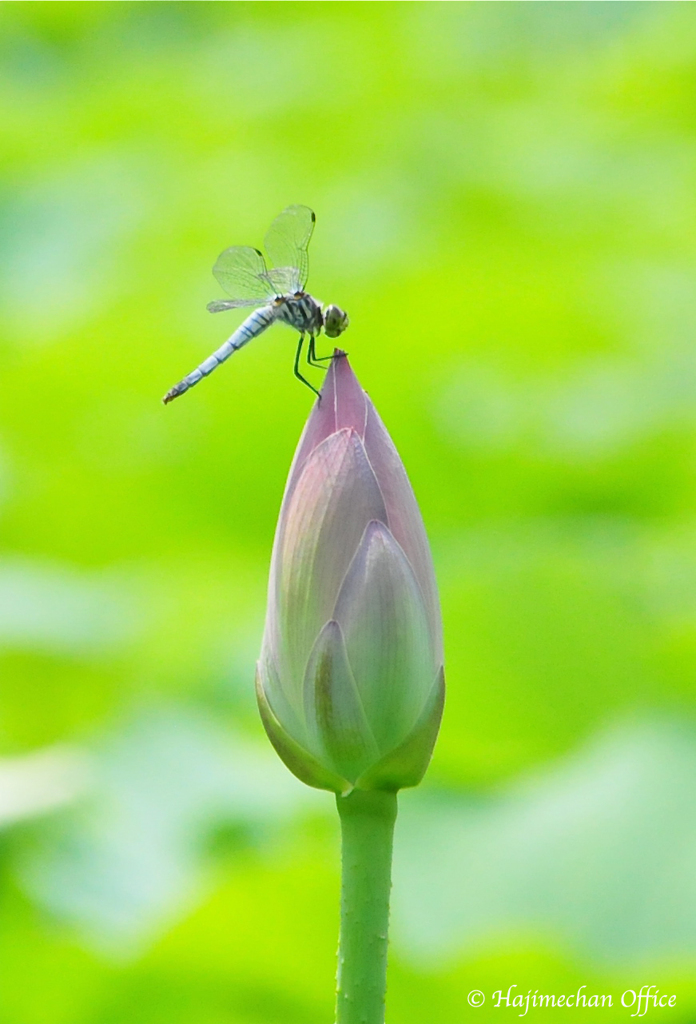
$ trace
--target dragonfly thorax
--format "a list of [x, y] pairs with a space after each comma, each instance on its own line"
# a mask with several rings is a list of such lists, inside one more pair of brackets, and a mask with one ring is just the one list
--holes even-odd
[[277, 298], [275, 302], [277, 319], [293, 328], [299, 332], [314, 335], [318, 335], [323, 326], [324, 319], [321, 306], [312, 296], [303, 292], [299, 292], [292, 295], [287, 295]]

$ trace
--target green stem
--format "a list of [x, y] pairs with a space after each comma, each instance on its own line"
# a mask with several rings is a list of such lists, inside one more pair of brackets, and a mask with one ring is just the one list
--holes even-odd
[[346, 797], [336, 796], [342, 834], [342, 876], [340, 936], [339, 943], [336, 1024], [384, 1024], [389, 908], [393, 833], [397, 810], [396, 793], [356, 790]]

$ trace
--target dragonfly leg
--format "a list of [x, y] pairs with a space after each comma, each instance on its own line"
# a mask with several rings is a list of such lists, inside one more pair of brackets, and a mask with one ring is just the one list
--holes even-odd
[[312, 335], [310, 335], [308, 345], [306, 360], [308, 365], [321, 369], [325, 371], [327, 368], [321, 365], [321, 360], [332, 359], [334, 356], [326, 357], [317, 357], [315, 351], [315, 344], [316, 338]]
[[294, 362], [294, 375], [315, 393], [319, 398], [321, 397], [319, 391], [304, 377], [299, 373], [299, 364], [304, 338], [304, 334], [300, 334]]
[[321, 369], [325, 370], [327, 369], [319, 364], [322, 362], [334, 360], [334, 356], [333, 354], [321, 357], [317, 357], [315, 350], [315, 337], [310, 335], [307, 357], [307, 361], [309, 364]]

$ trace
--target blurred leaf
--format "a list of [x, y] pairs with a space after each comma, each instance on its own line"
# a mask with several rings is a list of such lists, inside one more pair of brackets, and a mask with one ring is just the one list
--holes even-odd
[[91, 766], [88, 758], [79, 751], [67, 748], [53, 747], [20, 757], [0, 759], [0, 827], [48, 812], [72, 803], [88, 789], [91, 781]]
[[103, 579], [90, 579], [79, 575], [69, 568], [8, 559], [0, 566], [0, 646], [68, 653], [81, 653], [121, 646], [126, 640], [130, 640], [140, 627], [139, 617], [127, 595]]
[[153, 710], [131, 724], [122, 734], [110, 738], [94, 755], [94, 777], [89, 801], [78, 814], [63, 820], [40, 841], [36, 851], [20, 869], [29, 891], [53, 912], [83, 928], [86, 938], [99, 948], [131, 951], [201, 897], [201, 861], [209, 833], [222, 821], [243, 827], [261, 846], [272, 841], [278, 829], [302, 806], [312, 806], [317, 796], [297, 784], [278, 763], [270, 751], [235, 737], [201, 714], [181, 708]]
[[669, 958], [677, 961], [696, 956], [696, 875], [692, 853], [696, 827], [696, 732], [682, 724], [647, 722], [614, 729], [557, 767], [519, 781], [497, 797], [472, 802], [459, 797], [403, 802], [395, 869], [395, 933], [401, 945], [417, 956], [437, 960], [465, 949], [491, 947], [519, 931], [534, 937], [556, 936], [568, 950], [576, 948], [601, 960], [640, 967]]

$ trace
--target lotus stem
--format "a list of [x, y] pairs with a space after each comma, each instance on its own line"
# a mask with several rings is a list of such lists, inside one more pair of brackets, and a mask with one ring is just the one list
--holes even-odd
[[341, 825], [342, 855], [341, 919], [338, 958], [336, 1024], [384, 1024], [389, 913], [393, 835], [397, 809], [396, 792], [354, 790], [347, 796], [336, 796]]

